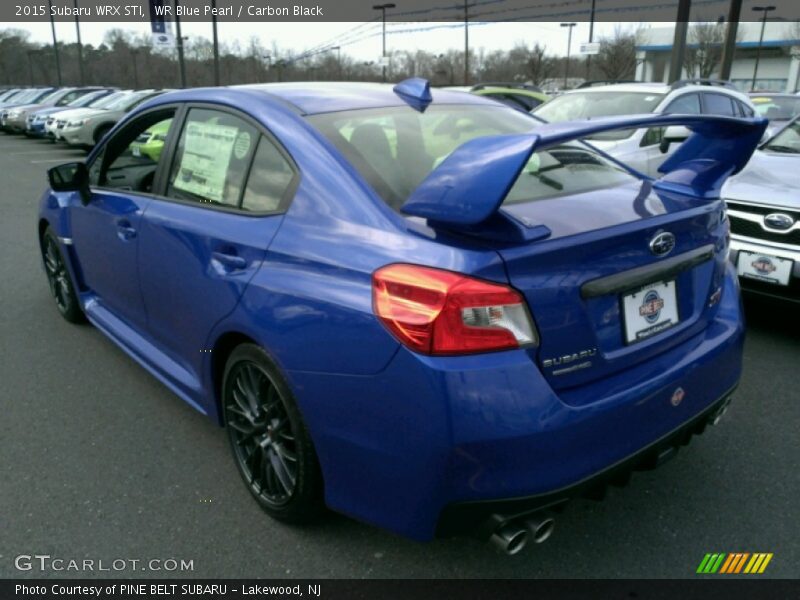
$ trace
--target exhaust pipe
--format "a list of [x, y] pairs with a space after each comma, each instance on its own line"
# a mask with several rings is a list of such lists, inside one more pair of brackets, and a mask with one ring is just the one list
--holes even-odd
[[529, 530], [525, 527], [513, 522], [504, 525], [497, 529], [491, 536], [489, 540], [492, 545], [500, 551], [510, 556], [519, 553], [527, 544], [529, 536]]
[[716, 425], [720, 422], [722, 418], [726, 413], [729, 407], [731, 401], [729, 398], [722, 406], [709, 417], [708, 422], [712, 425]]
[[527, 519], [525, 523], [531, 536], [533, 542], [537, 544], [545, 542], [553, 533], [555, 525], [555, 518], [545, 513], [540, 514], [535, 514]]

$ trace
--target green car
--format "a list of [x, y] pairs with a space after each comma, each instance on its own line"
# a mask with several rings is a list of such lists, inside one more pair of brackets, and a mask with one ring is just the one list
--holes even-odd
[[506, 104], [521, 111], [528, 112], [547, 101], [551, 98], [537, 87], [525, 84], [505, 83], [483, 83], [472, 87], [469, 91], [474, 94], [490, 97]]
[[153, 126], [142, 133], [130, 146], [132, 154], [137, 157], [146, 157], [150, 159], [154, 162], [158, 162], [163, 149], [172, 119], [168, 119]]

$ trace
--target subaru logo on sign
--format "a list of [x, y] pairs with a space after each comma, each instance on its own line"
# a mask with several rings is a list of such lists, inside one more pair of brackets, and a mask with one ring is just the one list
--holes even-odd
[[665, 256], [671, 252], [674, 248], [676, 243], [675, 236], [669, 232], [663, 232], [656, 235], [650, 242], [649, 246], [652, 253], [657, 256]]
[[795, 221], [791, 216], [781, 213], [773, 213], [765, 216], [764, 221], [765, 225], [773, 229], [784, 230], [788, 230], [793, 226]]

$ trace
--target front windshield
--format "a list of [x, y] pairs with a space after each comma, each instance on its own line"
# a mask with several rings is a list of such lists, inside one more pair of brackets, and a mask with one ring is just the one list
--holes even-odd
[[[308, 118], [344, 155], [390, 206], [398, 210], [418, 185], [457, 148], [468, 141], [478, 137], [532, 132], [539, 124], [529, 116], [516, 110], [500, 106], [434, 105], [422, 113], [407, 107], [350, 111], [313, 115]], [[582, 192], [630, 181], [632, 176], [587, 149], [568, 146], [534, 153], [504, 202], [508, 204]]]
[[762, 148], [765, 150], [779, 153], [790, 154], [800, 154], [800, 120], [796, 120], [788, 125]]
[[778, 120], [789, 120], [800, 114], [800, 97], [790, 96], [755, 96], [750, 98], [755, 106], [756, 113], [761, 117], [765, 117], [771, 121]]
[[79, 97], [74, 100], [67, 105], [67, 107], [72, 108], [80, 108], [88, 106], [100, 98], [105, 97], [106, 91], [98, 91], [96, 92], [91, 92], [85, 95]]
[[[559, 122], [613, 116], [619, 116], [651, 113], [664, 98], [663, 94], [648, 92], [612, 91], [588, 91], [584, 92], [570, 92], [556, 98], [534, 109], [532, 113], [548, 122]], [[636, 130], [620, 130], [593, 135], [586, 139], [605, 140], [620, 140], [629, 137]]]

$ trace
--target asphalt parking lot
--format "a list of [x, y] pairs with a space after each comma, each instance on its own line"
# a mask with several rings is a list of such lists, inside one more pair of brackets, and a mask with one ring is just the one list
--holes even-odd
[[560, 516], [552, 539], [512, 557], [501, 556], [479, 541], [461, 539], [419, 544], [333, 514], [314, 528], [297, 529], [275, 523], [262, 513], [239, 480], [223, 431], [177, 398], [91, 326], [72, 326], [61, 319], [53, 305], [39, 261], [35, 218], [47, 167], [84, 157], [84, 152], [0, 133], [0, 240], [2, 244], [0, 315], [0, 577], [82, 576], [74, 572], [18, 572], [13, 558], [21, 554], [46, 554], [67, 559], [192, 559], [195, 570], [185, 573], [107, 572], [97, 576], [288, 577], [339, 577], [452, 578], [691, 577], [706, 552], [774, 552], [766, 577], [800, 576], [800, 521], [796, 518], [800, 486], [797, 466], [800, 462], [800, 319], [797, 307], [747, 299], [748, 331], [744, 378], [730, 410], [719, 426], [710, 429], [658, 470], [636, 474], [628, 488], [612, 490], [605, 502], [576, 501]]

